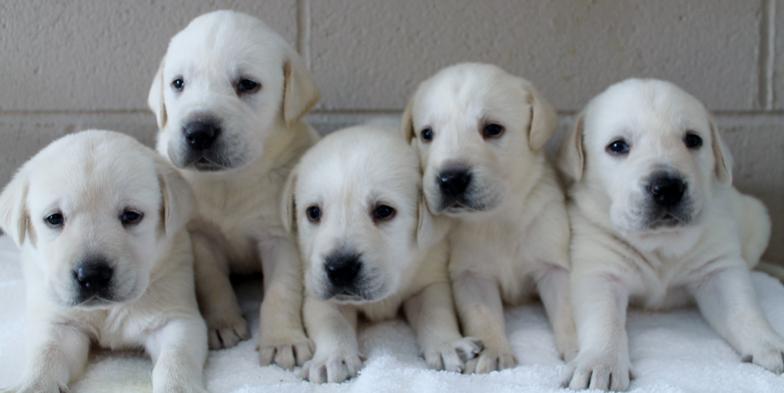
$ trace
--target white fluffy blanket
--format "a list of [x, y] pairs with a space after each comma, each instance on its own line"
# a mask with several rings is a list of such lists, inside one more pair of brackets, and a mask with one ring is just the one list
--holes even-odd
[[[342, 384], [315, 385], [300, 381], [295, 374], [275, 367], [259, 367], [253, 341], [246, 341], [233, 349], [211, 352], [205, 371], [210, 392], [373, 392], [445, 392], [540, 393], [566, 391], [559, 388], [567, 369], [556, 354], [551, 333], [541, 307], [534, 304], [510, 309], [507, 313], [507, 329], [521, 365], [515, 369], [483, 375], [461, 375], [429, 370], [418, 356], [412, 329], [399, 320], [362, 327], [361, 347], [369, 359], [358, 378]], [[635, 375], [630, 392], [718, 392], [784, 393], [784, 377], [775, 375], [753, 365], [741, 363], [739, 356], [709, 328], [697, 312], [689, 308], [662, 313], [631, 312], [629, 318], [631, 353]], [[23, 364], [23, 322], [24, 292], [18, 253], [7, 237], [0, 237], [0, 386], [12, 385], [18, 380]], [[71, 387], [78, 393], [109, 392], [150, 392], [151, 363], [143, 354], [98, 352], [92, 356], [86, 373]], [[754, 281], [762, 306], [778, 331], [784, 334], [784, 285], [761, 273], [754, 273]], [[256, 281], [240, 283], [238, 289], [246, 315], [255, 329], [258, 324], [258, 309], [260, 290]]]

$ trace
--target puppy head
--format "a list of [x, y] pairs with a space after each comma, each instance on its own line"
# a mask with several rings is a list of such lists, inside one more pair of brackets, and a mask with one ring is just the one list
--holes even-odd
[[183, 229], [190, 216], [192, 197], [190, 189], [184, 179], [154, 152], [127, 136], [109, 131], [85, 131], [59, 139], [41, 151], [22, 167], [0, 196], [0, 225], [25, 251], [25, 263], [34, 263], [44, 286], [53, 303], [63, 306], [104, 307], [137, 299], [147, 288], [152, 270], [174, 234]]
[[218, 171], [243, 167], [262, 157], [267, 139], [274, 130], [285, 128], [299, 120], [318, 101], [318, 93], [300, 57], [283, 39], [255, 17], [231, 11], [216, 11], [198, 17], [172, 38], [165, 56], [154, 79], [149, 93], [148, 104], [156, 116], [159, 128], [158, 149], [177, 167], [205, 171]]
[[509, 74], [496, 66], [466, 63], [445, 68], [421, 84], [409, 103], [403, 119], [403, 134], [419, 151], [424, 168], [423, 186], [429, 207], [433, 212], [462, 217], [466, 217], [476, 213], [493, 211], [502, 204], [511, 186], [526, 179], [530, 174], [525, 170], [541, 157], [541, 149], [555, 130], [557, 120], [555, 111], [528, 81]]
[[310, 294], [316, 297], [346, 303], [361, 303], [379, 301], [399, 291], [415, 272], [418, 255], [443, 237], [445, 229], [444, 225], [433, 221], [420, 196], [420, 177], [415, 152], [396, 135], [394, 129], [387, 130], [368, 126], [361, 126], [336, 132], [326, 137], [307, 153], [290, 176], [284, 193], [282, 214], [285, 226], [296, 233], [305, 266], [305, 285]]
[[639, 234], [671, 231], [699, 223], [703, 208], [711, 197], [715, 187], [731, 184], [731, 157], [705, 107], [695, 98], [672, 83], [658, 80], [631, 79], [613, 85], [590, 102], [578, 119], [574, 132], [564, 143], [559, 160], [559, 167], [569, 178], [603, 195], [609, 206], [610, 221], [619, 231]]

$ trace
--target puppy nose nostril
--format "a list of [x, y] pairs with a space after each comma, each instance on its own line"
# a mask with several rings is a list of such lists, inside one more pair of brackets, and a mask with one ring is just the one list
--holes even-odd
[[205, 150], [210, 148], [221, 133], [221, 129], [216, 120], [201, 120], [188, 123], [183, 129], [184, 136], [189, 146], [195, 150]]
[[343, 255], [336, 255], [328, 257], [325, 264], [325, 268], [328, 279], [335, 287], [348, 287], [355, 283], [356, 280], [362, 267], [359, 254], [347, 254]]
[[437, 182], [442, 193], [449, 196], [458, 196], [465, 193], [472, 180], [470, 172], [464, 169], [457, 170], [447, 170], [440, 173], [437, 177]]
[[649, 192], [657, 205], [668, 207], [674, 206], [681, 202], [686, 191], [687, 185], [681, 178], [668, 175], [660, 175], [654, 177], [649, 184]]
[[82, 291], [90, 294], [94, 294], [102, 291], [108, 288], [113, 276], [113, 269], [106, 262], [87, 262], [82, 264], [72, 271], [74, 279], [80, 287]]

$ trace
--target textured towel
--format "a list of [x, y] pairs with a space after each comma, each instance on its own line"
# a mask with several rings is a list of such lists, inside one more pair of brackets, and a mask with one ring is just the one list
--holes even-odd
[[[521, 365], [515, 369], [483, 375], [464, 375], [428, 370], [418, 355], [412, 330], [403, 322], [398, 320], [362, 327], [359, 343], [368, 359], [360, 375], [347, 383], [318, 385], [300, 381], [295, 374], [276, 367], [258, 367], [254, 341], [245, 341], [233, 349], [211, 352], [205, 374], [210, 392], [373, 392], [446, 392], [539, 393], [567, 391], [559, 388], [568, 369], [558, 358], [547, 321], [540, 306], [533, 304], [510, 309], [506, 314], [507, 330]], [[631, 353], [635, 376], [630, 391], [658, 393], [681, 392], [747, 392], [751, 393], [784, 392], [784, 378], [750, 364], [741, 363], [739, 356], [711, 330], [697, 312], [691, 308], [661, 313], [631, 312], [628, 319]], [[0, 237], [0, 365], [0, 387], [15, 383], [21, 371], [24, 294], [18, 253], [7, 237]], [[108, 392], [151, 392], [151, 362], [141, 353], [99, 353], [92, 355], [86, 372], [71, 388], [76, 393]], [[761, 273], [754, 273], [753, 279], [764, 310], [777, 330], [784, 334], [784, 287], [777, 281]], [[244, 312], [255, 332], [258, 325], [259, 282], [248, 280], [237, 285]]]

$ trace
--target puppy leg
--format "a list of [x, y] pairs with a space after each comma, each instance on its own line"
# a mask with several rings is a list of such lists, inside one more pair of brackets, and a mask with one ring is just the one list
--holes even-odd
[[454, 279], [453, 284], [456, 305], [464, 331], [467, 336], [478, 338], [484, 344], [484, 349], [477, 359], [469, 361], [466, 366], [466, 372], [487, 373], [491, 371], [515, 367], [518, 361], [513, 353], [505, 332], [505, 326], [502, 302], [497, 285], [494, 281], [471, 272], [466, 272], [459, 275]]
[[152, 379], [154, 393], [206, 393], [203, 383], [203, 369], [207, 356], [207, 328], [204, 322], [199, 317], [190, 319], [178, 319], [172, 320], [146, 338], [145, 347], [152, 359], [154, 364]]
[[562, 268], [554, 266], [547, 269], [537, 280], [537, 288], [547, 316], [553, 328], [556, 346], [562, 358], [568, 362], [576, 356], [578, 350], [576, 330], [572, 310], [570, 292], [570, 279], [569, 272]]
[[87, 360], [90, 342], [89, 338], [81, 331], [71, 326], [42, 323], [33, 325], [28, 350], [27, 365], [24, 372], [21, 385], [12, 391], [20, 393], [59, 393], [68, 391], [68, 385], [71, 380], [82, 373]]
[[628, 337], [625, 329], [628, 292], [614, 281], [602, 274], [584, 273], [573, 276], [572, 297], [580, 350], [573, 362], [575, 369], [568, 388], [577, 389], [623, 390], [628, 388], [630, 380], [630, 365], [628, 349]]
[[194, 232], [192, 236], [192, 240], [194, 255], [194, 271], [196, 283], [196, 290], [199, 306], [208, 326], [209, 348], [215, 349], [234, 347], [238, 342], [249, 338], [247, 323], [243, 317], [235, 294], [229, 278], [229, 266], [226, 256], [221, 252], [221, 248], [209, 239], [207, 235]]
[[305, 321], [309, 335], [314, 341], [316, 350], [314, 357], [303, 366], [302, 375], [305, 379], [315, 383], [334, 382], [341, 382], [356, 375], [362, 366], [362, 361], [359, 351], [356, 333], [356, 313], [353, 309], [341, 308], [333, 304], [306, 296], [304, 307]]
[[305, 333], [302, 321], [302, 307], [303, 298], [302, 267], [296, 247], [289, 238], [278, 238], [262, 242], [260, 248], [263, 267], [265, 292], [260, 311], [260, 331], [258, 344], [260, 364], [267, 365], [274, 363], [284, 368], [291, 368], [302, 365], [312, 357], [312, 345]]
[[747, 269], [739, 263], [741, 267], [727, 269], [713, 273], [708, 277], [690, 287], [701, 312], [709, 324], [740, 353], [743, 358], [777, 374], [784, 372], [784, 339], [774, 331], [759, 305]]
[[428, 286], [418, 294], [405, 302], [404, 309], [406, 317], [416, 332], [418, 344], [428, 366], [433, 369], [457, 372], [463, 372], [467, 361], [476, 357], [482, 350], [482, 344], [479, 340], [469, 337], [463, 337], [460, 333], [452, 299], [449, 284], [445, 282], [440, 282]]

